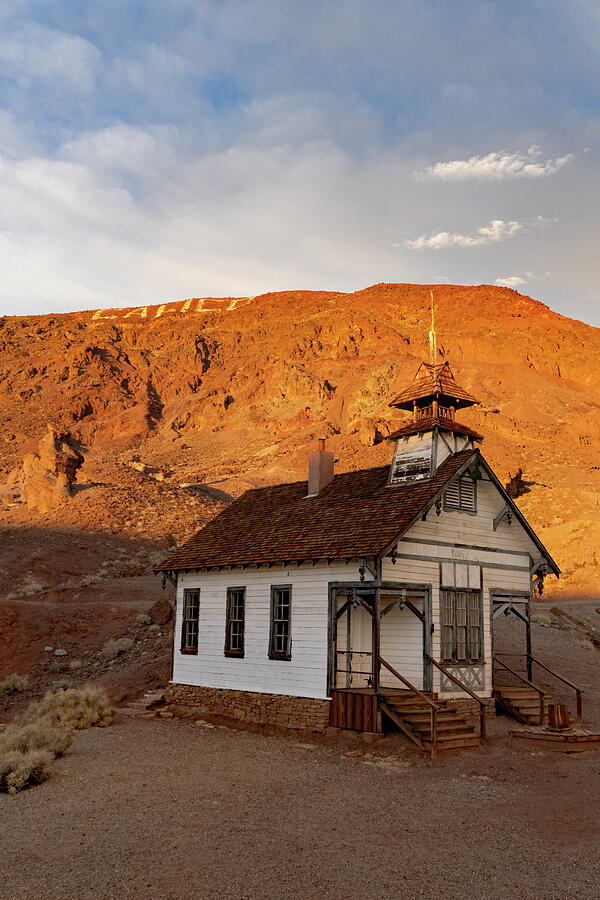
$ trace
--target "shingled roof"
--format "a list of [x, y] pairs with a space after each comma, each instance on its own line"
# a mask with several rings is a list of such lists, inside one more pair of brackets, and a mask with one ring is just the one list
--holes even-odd
[[472, 458], [479, 456], [479, 451], [465, 450], [447, 458], [432, 478], [408, 484], [388, 485], [389, 466], [385, 466], [338, 474], [316, 497], [307, 498], [307, 481], [261, 488], [246, 492], [157, 567], [155, 571], [176, 571], [205, 568], [210, 566], [279, 563], [284, 561], [335, 558], [376, 557], [385, 552], [433, 500], [449, 480], [467, 466]]
[[422, 363], [419, 367], [412, 383], [400, 394], [390, 402], [389, 406], [411, 410], [413, 401], [429, 397], [441, 396], [450, 398], [454, 401], [453, 405], [457, 407], [471, 406], [477, 403], [476, 399], [464, 389], [458, 385], [447, 361], [438, 365]]
[[442, 416], [421, 418], [416, 421], [412, 421], [389, 435], [387, 440], [392, 440], [402, 437], [427, 432], [437, 428], [457, 434], [471, 437], [475, 440], [483, 440], [483, 436], [467, 426]]

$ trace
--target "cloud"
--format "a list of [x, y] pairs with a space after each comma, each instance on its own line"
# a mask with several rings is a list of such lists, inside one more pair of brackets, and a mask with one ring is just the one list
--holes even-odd
[[80, 36], [66, 33], [35, 23], [29, 23], [13, 30], [7, 29], [0, 38], [0, 74], [9, 82], [15, 82], [21, 87], [30, 87], [33, 82], [41, 82], [60, 86], [61, 91], [67, 89], [75, 93], [86, 93], [90, 91], [98, 75], [101, 62], [101, 54], [97, 47]]
[[543, 274], [538, 274], [528, 271], [521, 275], [515, 275], [499, 278], [494, 281], [494, 284], [498, 286], [503, 286], [511, 288], [516, 288], [532, 282], [538, 282], [551, 277], [556, 273], [548, 271]]
[[504, 286], [510, 288], [516, 288], [524, 285], [528, 283], [528, 279], [524, 278], [521, 276], [514, 275], [503, 278], [499, 278], [494, 281], [495, 286]]
[[458, 181], [476, 180], [489, 181], [499, 181], [512, 178], [539, 178], [554, 174], [573, 160], [574, 156], [570, 154], [554, 159], [541, 159], [541, 150], [536, 146], [531, 146], [527, 152], [492, 152], [484, 156], [473, 156], [465, 160], [455, 160], [447, 162], [440, 162], [414, 174], [418, 180]]
[[[524, 227], [523, 223], [515, 220], [507, 221], [498, 219], [490, 221], [489, 225], [481, 226], [472, 234], [467, 234], [444, 232], [438, 232], [429, 236], [423, 235], [418, 238], [404, 241], [403, 246], [411, 250], [461, 248], [479, 247], [500, 242], [512, 237], [521, 231]], [[396, 242], [392, 247], [399, 247]]]

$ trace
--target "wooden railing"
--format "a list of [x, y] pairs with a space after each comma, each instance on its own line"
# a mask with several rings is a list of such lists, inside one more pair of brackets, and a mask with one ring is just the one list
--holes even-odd
[[487, 721], [486, 717], [487, 707], [486, 702], [479, 697], [469, 688], [465, 685], [446, 668], [429, 654], [425, 654], [426, 659], [431, 663], [452, 682], [479, 704], [480, 724], [480, 739], [483, 746], [487, 743]]
[[545, 692], [530, 680], [518, 672], [497, 656], [493, 655], [493, 661], [502, 667], [524, 683], [535, 690], [539, 695], [539, 725], [542, 725], [544, 720], [544, 706]]
[[580, 725], [582, 720], [582, 700], [583, 690], [566, 678], [558, 673], [550, 667], [531, 654], [528, 654], [530, 660], [539, 666], [551, 675], [576, 691], [576, 700], [577, 716], [576, 720]]
[[[382, 657], [378, 656], [377, 661], [409, 689], [416, 694], [429, 705], [430, 709], [431, 754], [433, 760], [437, 759], [437, 714], [440, 708], [434, 701], [402, 675]], [[413, 740], [415, 736], [407, 732]]]

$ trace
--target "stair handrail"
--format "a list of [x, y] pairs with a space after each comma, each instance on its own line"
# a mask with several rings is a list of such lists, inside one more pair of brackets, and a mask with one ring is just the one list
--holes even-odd
[[486, 721], [487, 706], [486, 701], [478, 696], [458, 679], [444, 666], [436, 660], [429, 654], [425, 653], [425, 658], [430, 662], [450, 680], [479, 704], [480, 722], [480, 740], [484, 746], [487, 742], [487, 719]]
[[496, 655], [493, 655], [493, 661], [499, 663], [504, 668], [510, 672], [516, 677], [536, 691], [539, 695], [539, 725], [543, 725], [544, 715], [544, 708], [545, 692], [537, 685], [510, 666]]
[[538, 665], [547, 672], [568, 686], [575, 690], [576, 694], [577, 713], [577, 717], [576, 721], [581, 724], [582, 720], [582, 696], [584, 692], [581, 688], [560, 674], [544, 663], [532, 654], [528, 654], [530, 660]]
[[430, 723], [432, 744], [431, 753], [431, 757], [433, 760], [437, 759], [437, 713], [442, 708], [423, 692], [402, 675], [382, 657], [378, 655], [375, 659], [412, 691], [421, 697], [430, 707]]

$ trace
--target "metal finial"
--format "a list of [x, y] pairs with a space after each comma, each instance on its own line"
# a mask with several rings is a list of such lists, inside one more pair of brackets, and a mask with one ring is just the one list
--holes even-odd
[[435, 328], [435, 319], [434, 314], [435, 310], [434, 305], [434, 296], [433, 291], [430, 291], [431, 305], [431, 329], [429, 333], [430, 357], [430, 363], [435, 366], [437, 359], [437, 338]]

